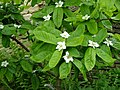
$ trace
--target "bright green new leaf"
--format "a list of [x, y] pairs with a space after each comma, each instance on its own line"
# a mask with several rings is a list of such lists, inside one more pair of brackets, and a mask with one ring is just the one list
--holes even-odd
[[90, 20], [90, 21], [86, 23], [88, 30], [91, 34], [96, 34], [98, 32], [97, 23], [95, 20]]
[[101, 43], [107, 36], [107, 30], [105, 29], [101, 29], [97, 34], [95, 38], [95, 41], [99, 43]]
[[38, 77], [35, 75], [33, 75], [31, 79], [32, 86], [33, 90], [38, 90], [40, 82]]
[[72, 64], [71, 63], [67, 63], [63, 62], [60, 66], [59, 69], [60, 77], [58, 78], [62, 79], [67, 78], [67, 77], [71, 70]]
[[83, 41], [84, 37], [84, 35], [82, 35], [78, 37], [68, 38], [67, 41], [66, 45], [70, 47], [75, 46], [73, 47], [81, 45]]
[[120, 12], [120, 0], [115, 0], [115, 5]]
[[63, 9], [61, 8], [55, 8], [54, 12], [53, 13], [53, 21], [57, 28], [58, 28], [62, 25], [63, 13]]
[[104, 44], [105, 45], [101, 45], [100, 49], [101, 49], [105, 52], [111, 56], [112, 56], [112, 54], [110, 48], [109, 46], [108, 48], [108, 46]]
[[53, 54], [49, 62], [49, 66], [50, 68], [54, 68], [59, 62], [61, 58], [63, 50], [62, 52], [62, 50], [60, 51], [56, 50]]
[[28, 72], [32, 72], [32, 65], [26, 60], [22, 60], [20, 63], [23, 69], [24, 70]]
[[120, 41], [120, 34], [115, 34], [114, 37]]
[[76, 67], [80, 70], [83, 75], [84, 79], [87, 81], [86, 73], [85, 68], [81, 61], [76, 59], [73, 61], [73, 62]]
[[55, 44], [56, 46], [57, 42], [57, 38], [55, 37], [56, 36], [50, 33], [44, 32], [46, 31], [40, 31], [36, 30], [33, 32], [35, 36], [37, 39], [47, 43]]
[[85, 25], [81, 23], [82, 24], [79, 24], [74, 32], [72, 32], [69, 38], [78, 37], [81, 35], [83, 35], [85, 31]]
[[114, 60], [111, 56], [101, 49], [96, 49], [97, 55], [103, 60], [109, 64], [114, 63], [115, 59]]
[[92, 70], [94, 68], [96, 61], [96, 53], [95, 49], [91, 48], [88, 48], [85, 53], [84, 60], [85, 65], [88, 71]]

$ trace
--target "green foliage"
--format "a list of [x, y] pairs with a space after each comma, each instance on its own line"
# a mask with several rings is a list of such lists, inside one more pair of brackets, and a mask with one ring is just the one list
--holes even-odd
[[[120, 36], [119, 32], [114, 32], [113, 23], [119, 23], [120, 17], [120, 0], [58, 0], [5, 0], [0, 0], [0, 44], [3, 46], [0, 46], [0, 81], [0, 85], [4, 85], [7, 89], [24, 90], [47, 90], [51, 89], [70, 90], [107, 90], [114, 89], [118, 90], [120, 85], [119, 75], [119, 65], [115, 67], [115, 63], [120, 61]], [[109, 69], [108, 71], [102, 71], [102, 69]], [[60, 44], [64, 41], [66, 45]], [[117, 67], [118, 69], [110, 69], [112, 68]], [[7, 64], [3, 64], [6, 60]], [[25, 15], [29, 15], [26, 18]], [[120, 26], [118, 26], [114, 29], [116, 29]]]

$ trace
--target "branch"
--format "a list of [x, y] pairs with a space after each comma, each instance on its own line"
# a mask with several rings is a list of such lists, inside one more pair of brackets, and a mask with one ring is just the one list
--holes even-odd
[[15, 36], [9, 38], [13, 39], [12, 40], [17, 42], [17, 44], [18, 44], [24, 49], [28, 52], [30, 52], [28, 48], [21, 43], [20, 41], [15, 38]]

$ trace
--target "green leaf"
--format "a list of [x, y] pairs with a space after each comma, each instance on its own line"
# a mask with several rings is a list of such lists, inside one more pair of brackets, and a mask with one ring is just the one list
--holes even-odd
[[103, 60], [109, 64], [114, 63], [115, 59], [114, 59], [108, 54], [104, 51], [100, 49], [96, 49], [97, 55]]
[[73, 61], [74, 64], [80, 71], [83, 75], [84, 79], [87, 81], [86, 73], [85, 68], [81, 61], [76, 59]]
[[59, 62], [61, 58], [63, 50], [62, 52], [62, 50], [60, 51], [56, 50], [53, 54], [49, 62], [49, 66], [50, 68], [54, 68]]
[[7, 48], [8, 47], [10, 46], [10, 36], [4, 35], [2, 35], [2, 43], [3, 47]]
[[32, 86], [33, 90], [37, 90], [39, 87], [40, 82], [38, 77], [35, 75], [33, 75], [31, 79]]
[[32, 72], [32, 65], [26, 60], [22, 60], [20, 63], [23, 69], [24, 70], [28, 72]]
[[101, 43], [107, 36], [107, 30], [105, 29], [101, 29], [97, 34], [95, 38], [95, 41], [99, 43]]
[[80, 55], [79, 51], [75, 48], [69, 48], [68, 51], [70, 54], [70, 56], [76, 57], [80, 57]]
[[81, 2], [81, 0], [65, 0], [65, 6], [79, 6]]
[[0, 80], [3, 79], [7, 69], [3, 68], [1, 68], [0, 71]]
[[105, 52], [111, 56], [112, 56], [112, 54], [110, 49], [111, 48], [106, 45], [101, 45], [100, 49], [101, 49]]
[[91, 48], [88, 48], [85, 53], [84, 60], [85, 65], [88, 71], [92, 70], [94, 68], [96, 61], [96, 54], [95, 49]]
[[34, 61], [39, 63], [44, 61], [50, 54], [51, 56], [51, 51], [49, 51], [45, 50], [47, 51], [42, 51], [40, 52], [36, 55], [31, 56], [31, 59]]
[[120, 20], [120, 14], [119, 12], [116, 16], [112, 17], [111, 18], [111, 19], [116, 20]]
[[63, 9], [61, 8], [55, 8], [54, 12], [53, 13], [53, 21], [57, 28], [58, 28], [62, 25], [63, 13]]
[[[112, 25], [110, 21], [108, 20], [102, 20], [102, 24], [108, 29], [112, 30]], [[100, 15], [100, 19], [108, 19], [105, 15], [101, 13]]]
[[112, 47], [116, 48], [116, 49], [120, 50], [120, 42], [117, 42], [117, 41], [113, 43]]
[[67, 63], [63, 62], [60, 66], [59, 69], [60, 77], [58, 78], [62, 79], [67, 78], [67, 77], [71, 70], [72, 64], [71, 63]]
[[120, 12], [120, 0], [115, 0], [115, 5]]
[[85, 24], [87, 24], [88, 31], [92, 34], [96, 34], [98, 32], [97, 23], [95, 20], [91, 20]]
[[85, 30], [85, 25], [81, 23], [82, 24], [79, 24], [74, 32], [72, 32], [69, 38], [75, 37], [79, 37], [79, 36], [84, 34]]
[[13, 73], [11, 73], [11, 72], [7, 70], [6, 74], [5, 75], [8, 81], [11, 81], [13, 78]]
[[5, 26], [2, 31], [2, 34], [7, 35], [17, 34], [16, 33], [16, 28], [14, 27]]
[[65, 7], [64, 12], [67, 17], [74, 17], [75, 15], [72, 11], [66, 8]]
[[76, 47], [74, 46], [78, 46], [82, 44], [84, 37], [84, 35], [79, 36], [81, 37], [77, 37], [69, 38], [67, 40], [67, 44], [66, 42], [67, 46], [71, 47], [72, 46]]
[[55, 46], [57, 42], [57, 38], [55, 37], [56, 36], [50, 33], [44, 32], [46, 31], [40, 31], [36, 30], [33, 32], [35, 36], [37, 39], [47, 43], [55, 44]]
[[114, 34], [114, 37], [120, 41], [120, 34]]
[[[36, 12], [31, 16], [34, 18], [43, 18], [43, 16], [47, 16], [47, 15], [52, 13], [54, 10], [54, 6], [52, 4], [51, 6], [47, 6], [45, 7], [41, 10], [37, 12]], [[35, 0], [33, 0], [33, 1], [34, 1]]]

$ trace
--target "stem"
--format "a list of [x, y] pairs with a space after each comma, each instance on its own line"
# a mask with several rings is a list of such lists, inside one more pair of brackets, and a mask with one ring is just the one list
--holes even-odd
[[12, 40], [17, 42], [17, 44], [18, 44], [24, 49], [28, 52], [30, 52], [28, 48], [21, 43], [20, 41], [15, 38], [15, 36], [9, 38], [13, 39]]
[[60, 81], [59, 77], [57, 77], [56, 89], [57, 90], [61, 90], [61, 79]]

